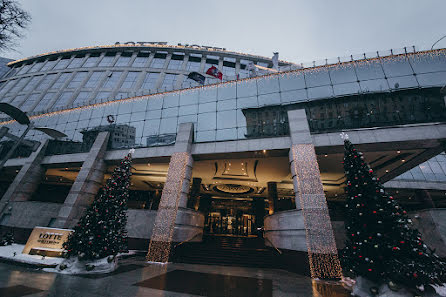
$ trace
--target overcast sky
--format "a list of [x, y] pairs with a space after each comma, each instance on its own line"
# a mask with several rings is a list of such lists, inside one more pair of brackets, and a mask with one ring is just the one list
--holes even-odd
[[[18, 0], [31, 15], [32, 19], [29, 29], [17, 48], [18, 52], [2, 52], [1, 56], [16, 59], [56, 50], [88, 46], [113, 44], [117, 41], [166, 41], [170, 44], [185, 43], [224, 47], [231, 50], [271, 57], [273, 51], [278, 51], [281, 59], [299, 63], [336, 57], [414, 45], [424, 48], [430, 48], [435, 41], [446, 34], [446, 0], [440, 0], [274, 0], [165, 0], [161, 1], [139, 0], [124, 1], [120, 0]], [[446, 38], [437, 46], [446, 48]]]

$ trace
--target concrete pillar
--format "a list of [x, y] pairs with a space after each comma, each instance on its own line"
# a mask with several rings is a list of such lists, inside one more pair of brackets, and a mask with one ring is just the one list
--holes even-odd
[[42, 160], [43, 160], [46, 148], [48, 144], [48, 140], [46, 140], [37, 150], [30, 155], [25, 163], [20, 170], [4, 195], [0, 201], [0, 214], [10, 201], [28, 201], [36, 190], [39, 185], [45, 174], [45, 169], [41, 165]]
[[200, 193], [200, 189], [202, 180], [201, 178], [193, 178], [192, 181], [192, 185], [190, 191], [189, 199], [188, 203], [188, 207], [197, 211], [199, 206], [199, 202], [200, 196], [199, 198]]
[[278, 202], [277, 183], [275, 182], [269, 182], [267, 183], [268, 189], [268, 195], [269, 209], [269, 213], [270, 215], [277, 211], [278, 207]]
[[290, 130], [292, 145], [289, 156], [292, 176], [296, 198], [296, 208], [302, 211], [305, 227], [307, 248], [310, 266], [310, 270], [312, 278], [328, 278], [333, 279], [342, 277], [342, 273], [336, 247], [334, 236], [322, 183], [316, 155], [310, 132], [305, 110], [288, 110]]
[[177, 134], [174, 152], [170, 160], [168, 172], [154, 226], [147, 256], [147, 261], [166, 263], [169, 259], [176, 218], [177, 216], [178, 208], [185, 208], [187, 204], [187, 200], [192, 172], [193, 160], [190, 152], [193, 139], [193, 123], [184, 123], [179, 126]]
[[104, 157], [107, 147], [109, 136], [109, 132], [100, 132], [97, 136], [83, 165], [63, 205], [60, 210], [57, 218], [53, 227], [60, 228], [70, 228], [74, 226], [83, 214], [85, 210], [92, 202], [98, 191], [102, 185], [106, 168]]
[[420, 202], [422, 209], [430, 209], [435, 208], [435, 204], [432, 199], [428, 190], [415, 190], [415, 194], [418, 201]]

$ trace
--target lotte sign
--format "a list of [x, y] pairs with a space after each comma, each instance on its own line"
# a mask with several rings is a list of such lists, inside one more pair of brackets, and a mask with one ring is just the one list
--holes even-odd
[[49, 256], [54, 256], [58, 257], [62, 255], [63, 250], [63, 243], [67, 240], [69, 235], [73, 232], [73, 230], [67, 229], [62, 229], [42, 227], [35, 227], [32, 232], [22, 252], [24, 254], [33, 254]]

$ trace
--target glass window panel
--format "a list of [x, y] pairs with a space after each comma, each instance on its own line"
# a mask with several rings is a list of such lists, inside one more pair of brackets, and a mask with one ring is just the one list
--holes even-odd
[[172, 55], [171, 60], [170, 60], [168, 65], [168, 69], [181, 69], [181, 67], [183, 63], [184, 56], [182, 55]]
[[217, 129], [223, 129], [237, 127], [237, 115], [236, 110], [230, 110], [226, 111], [221, 111], [217, 112]]
[[148, 110], [147, 109], [145, 118], [148, 119], [160, 119], [161, 117], [161, 109], [156, 109], [154, 110]]
[[70, 62], [70, 57], [63, 57], [57, 64], [54, 68], [55, 69], [63, 69], [67, 68], [67, 67]]
[[197, 72], [200, 71], [201, 61], [201, 57], [196, 57], [190, 56], [188, 62], [186, 66], [186, 70], [189, 70], [190, 72], [195, 71]]
[[106, 54], [99, 63], [99, 66], [104, 67], [108, 67], [113, 65], [113, 62], [115, 58], [115, 54], [114, 53], [112, 54]]
[[102, 88], [107, 89], [114, 89], [119, 81], [120, 81], [121, 77], [123, 74], [123, 72], [121, 71], [113, 71], [108, 74], [106, 79], [102, 87]]
[[96, 96], [95, 97], [95, 101], [98, 101], [103, 102], [107, 100], [105, 99], [110, 99], [111, 93], [112, 92], [98, 92]]
[[132, 109], [132, 107], [131, 102], [121, 102], [119, 105], [118, 114], [131, 113]]
[[141, 87], [142, 90], [150, 90], [154, 89], [157, 81], [159, 77], [160, 73], [147, 73], [145, 78]]
[[40, 70], [41, 71], [43, 71], [52, 70], [55, 65], [57, 62], [57, 60], [48, 60], [43, 66]]
[[162, 118], [164, 118], [178, 116], [178, 107], [172, 107], [170, 108], [166, 108], [162, 109]]
[[214, 112], [210, 112], [212, 113], [202, 113], [198, 114], [198, 120], [197, 131], [211, 130], [215, 130], [216, 128], [216, 113]]
[[4, 84], [2, 89], [0, 91], [0, 95], [2, 95], [8, 92], [12, 87], [18, 80], [17, 79], [14, 79], [7, 81], [6, 84]]
[[223, 61], [223, 67], [222, 71], [224, 75], [229, 76], [234, 78], [235, 74], [235, 69], [236, 65], [235, 61]]
[[231, 128], [233, 129], [227, 129], [217, 130], [216, 133], [216, 141], [230, 140], [234, 140], [237, 139], [237, 129], [235, 128]]
[[236, 98], [236, 90], [237, 86], [236, 83], [229, 83], [231, 84], [226, 84], [218, 86], [218, 92], [217, 90], [218, 96], [218, 100], [223, 100], [232, 99]]
[[444, 53], [430, 54], [421, 53], [414, 55], [409, 55], [408, 57], [411, 64], [416, 74], [422, 73], [442, 71], [446, 72], [446, 56]]
[[198, 105], [188, 105], [184, 106], [180, 106], [179, 110], [179, 114], [180, 116], [196, 114], [198, 113]]
[[238, 98], [243, 97], [257, 96], [257, 87], [256, 80], [248, 80], [246, 81], [241, 81], [237, 82], [237, 96]]
[[270, 76], [272, 77], [268, 77], [262, 78], [257, 80], [258, 94], [267, 94], [275, 92], [279, 92], [279, 82], [277, 76]]
[[115, 66], [119, 66], [124, 67], [129, 65], [131, 59], [131, 55], [129, 56], [125, 56], [121, 55], [118, 59], [115, 65]]
[[68, 79], [70, 76], [71, 78], [72, 73], [62, 73], [56, 81], [51, 87], [51, 89], [60, 89]]
[[130, 122], [130, 119], [131, 115], [132, 114], [128, 113], [123, 114], [119, 113], [116, 118], [116, 123], [126, 124]]
[[178, 125], [182, 123], [192, 123], [196, 124], [197, 122], [197, 114], [194, 114], [190, 115], [180, 116], [178, 119]]
[[105, 72], [93, 72], [91, 76], [89, 78], [84, 86], [86, 88], [95, 88], [99, 83], [103, 76]]
[[152, 120], [146, 120], [144, 126], [143, 135], [146, 136], [155, 135], [159, 135], [160, 121], [160, 119], [154, 119]]
[[281, 102], [285, 102], [284, 103], [288, 102], [292, 103], [299, 102], [304, 102], [308, 100], [308, 98], [307, 91], [304, 89], [300, 89], [302, 90], [297, 90], [285, 92], [281, 92]]
[[127, 98], [129, 97], [129, 93], [127, 92], [119, 92], [115, 95], [115, 99], [120, 99]]
[[165, 58], [156, 58], [156, 55], [155, 57], [152, 61], [151, 65], [149, 66], [152, 68], [163, 68], [165, 62]]
[[163, 97], [165, 98], [164, 99], [163, 108], [176, 107], [179, 105], [179, 95], [167, 95]]
[[131, 71], [133, 72], [128, 72], [121, 87], [121, 89], [133, 89], [135, 86], [137, 82], [139, 75], [142, 72], [135, 72]]
[[100, 55], [90, 55], [92, 56], [88, 57], [83, 67], [94, 67], [96, 66], [98, 62], [100, 57], [98, 56]]
[[148, 105], [147, 109], [150, 110], [152, 110], [161, 109], [163, 104], [163, 99], [161, 98], [153, 98], [148, 100]]
[[198, 142], [202, 142], [215, 141], [216, 137], [216, 131], [214, 130], [210, 130], [212, 131], [197, 131], [196, 136], [196, 141]]
[[134, 121], [138, 121], [146, 119], [145, 118], [145, 116], [146, 112], [144, 111], [140, 111], [142, 112], [135, 112], [131, 113], [131, 119], [132, 123]]
[[335, 66], [335, 67], [329, 69], [331, 80], [333, 84], [337, 84], [351, 82], [357, 82], [357, 77], [354, 68], [350, 65], [352, 64], [348, 64], [346, 65]]
[[45, 77], [40, 83], [37, 87], [36, 90], [46, 90], [51, 84], [54, 80], [56, 76], [56, 74], [49, 74], [45, 76]]
[[331, 86], [320, 86], [322, 87], [318, 87], [308, 88], [308, 95], [309, 99], [315, 99], [324, 98], [328, 98], [333, 96], [333, 90]]
[[56, 93], [46, 93], [42, 99], [41, 100], [39, 104], [36, 108], [36, 110], [42, 110], [46, 108], [47, 106], [52, 100], [55, 97]]
[[184, 92], [180, 94], [180, 105], [185, 105], [198, 104], [198, 100], [199, 94], [197, 91], [190, 91], [188, 92]]
[[199, 102], [202, 103], [208, 102], [212, 102], [217, 100], [217, 88], [204, 88], [199, 91]]
[[364, 80], [375, 79], [384, 78], [384, 73], [381, 64], [378, 60], [370, 60], [366, 62], [360, 62], [353, 64], [356, 69], [357, 76], [360, 81]]
[[23, 88], [29, 81], [32, 78], [30, 77], [27, 77], [19, 79], [18, 83], [16, 84], [15, 85], [8, 93], [13, 94], [17, 92], [20, 92]]
[[237, 108], [256, 108], [258, 107], [258, 103], [257, 96], [251, 96], [253, 97], [248, 97], [238, 98], [237, 101]]
[[418, 83], [415, 77], [416, 76], [411, 75], [409, 76], [408, 76], [388, 78], [388, 82], [390, 86], [390, 88], [394, 89], [405, 88], [414, 88], [418, 87]]
[[88, 98], [90, 97], [91, 93], [92, 92], [82, 91], [84, 92], [80, 92], [76, 98], [72, 103], [72, 104], [77, 105], [83, 105], [89, 101]]
[[76, 56], [71, 62], [68, 66], [67, 68], [77, 68], [81, 67], [84, 61], [85, 57], [83, 56]]
[[419, 74], [417, 77], [419, 83], [421, 87], [434, 86], [442, 87], [446, 84], [445, 83], [446, 72], [434, 72], [436, 73]]
[[160, 134], [167, 134], [176, 133], [177, 126], [177, 122], [178, 118], [177, 117], [174, 117], [170, 118], [162, 118], [160, 122]]
[[277, 91], [276, 93], [267, 94], [263, 95], [259, 95], [258, 98], [259, 106], [273, 105], [277, 105], [281, 103], [280, 95]]
[[333, 85], [334, 95], [337, 96], [355, 94], [357, 94], [361, 92], [360, 86], [358, 82], [351, 82], [353, 83], [349, 83], [337, 84]]
[[389, 89], [387, 82], [385, 79], [378, 79], [376, 80], [368, 80], [360, 81], [360, 85], [362, 90], [362, 92], [377, 92], [375, 91], [381, 92], [388, 91]]
[[58, 108], [66, 106], [70, 100], [74, 92], [72, 91], [64, 91], [59, 97], [53, 106], [53, 108]]
[[236, 99], [232, 99], [230, 100], [218, 101], [217, 104], [217, 111], [227, 110], [236, 109]]
[[145, 67], [146, 63], [148, 62], [149, 56], [150, 55], [144, 56], [142, 56], [138, 55], [133, 62], [132, 67]]
[[33, 76], [32, 78], [29, 82], [23, 89], [22, 91], [29, 91], [33, 90], [41, 79], [42, 79], [43, 75]]
[[177, 76], [179, 75], [173, 74], [166, 74], [164, 78], [164, 80], [161, 86], [161, 88], [169, 89], [173, 89], [176, 82]]
[[22, 103], [25, 97], [25, 95], [19, 95], [17, 96], [16, 96], [10, 104], [11, 104], [16, 107], [19, 107]]
[[29, 69], [30, 69], [32, 65], [28, 64], [27, 65], [23, 65], [22, 67], [17, 74], [17, 75], [21, 75], [27, 73]]
[[323, 68], [318, 68], [320, 69], [307, 71], [303, 74], [305, 74], [306, 83], [308, 88], [312, 87], [329, 85], [331, 84], [330, 77], [329, 77], [327, 69]]
[[215, 112], [216, 110], [216, 102], [211, 102], [207, 103], [199, 104], [199, 113]]
[[132, 106], [132, 112], [145, 112], [147, 107], [147, 103], [148, 101], [147, 99], [143, 99], [141, 100], [133, 101]]
[[285, 76], [281, 76], [279, 77], [280, 83], [280, 87], [281, 91], [288, 91], [292, 90], [303, 89], [306, 87], [305, 82], [304, 75], [300, 72], [296, 73], [292, 73], [283, 75]]
[[36, 94], [31, 94], [26, 100], [20, 107], [21, 110], [25, 112], [29, 112], [31, 111], [33, 106], [37, 101], [41, 94], [38, 94], [34, 93]]
[[29, 71], [29, 73], [37, 72], [42, 68], [43, 64], [43, 62], [39, 62], [41, 61], [37, 62], [33, 65]]
[[86, 72], [79, 72], [75, 74], [73, 78], [69, 83], [67, 86], [67, 88], [78, 88], [87, 76], [88, 73]]
[[382, 65], [385, 73], [387, 77], [403, 76], [408, 75], [413, 75], [413, 72], [408, 60], [405, 56], [397, 56], [399, 57], [387, 58], [383, 58]]

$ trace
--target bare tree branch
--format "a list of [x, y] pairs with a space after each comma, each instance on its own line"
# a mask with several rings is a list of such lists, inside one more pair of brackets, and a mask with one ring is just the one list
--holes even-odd
[[7, 50], [12, 50], [17, 44], [17, 40], [23, 37], [23, 30], [26, 29], [31, 20], [30, 14], [22, 9], [20, 5], [14, 0], [0, 0], [0, 51]]

